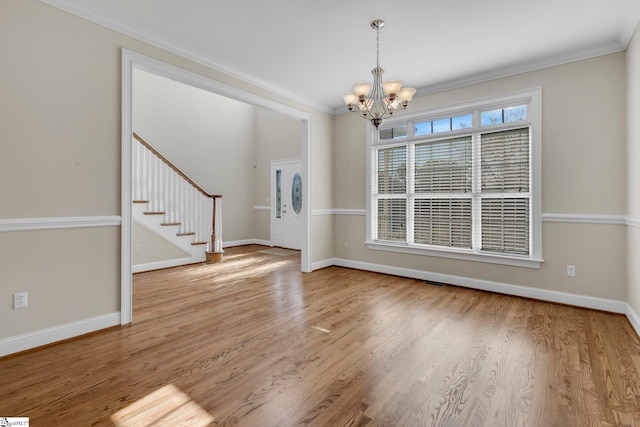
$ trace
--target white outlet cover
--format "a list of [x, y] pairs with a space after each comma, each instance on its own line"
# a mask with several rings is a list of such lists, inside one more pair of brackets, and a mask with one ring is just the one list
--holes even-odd
[[17, 292], [19, 293], [14, 293], [14, 309], [26, 308], [28, 305], [28, 293], [26, 292]]

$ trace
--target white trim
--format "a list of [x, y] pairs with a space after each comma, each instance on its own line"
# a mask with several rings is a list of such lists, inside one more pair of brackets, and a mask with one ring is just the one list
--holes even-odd
[[638, 315], [628, 303], [626, 305], [626, 309], [625, 314], [634, 329], [636, 333], [640, 336], [640, 318]]
[[313, 263], [313, 271], [329, 267], [336, 265], [336, 259], [332, 258], [320, 261], [318, 261]]
[[194, 260], [194, 258], [188, 257], [178, 258], [152, 262], [140, 264], [136, 264], [132, 265], [132, 273], [137, 273], [174, 267], [192, 264], [201, 263], [206, 260]]
[[294, 99], [307, 106], [331, 115], [332, 109], [304, 96], [263, 80], [229, 64], [223, 63], [212, 59], [203, 53], [132, 24], [117, 17], [105, 13], [95, 8], [75, 0], [40, 0], [45, 3], [115, 31], [195, 62], [266, 90], [289, 99]]
[[334, 210], [332, 209], [313, 209], [312, 211], [312, 215], [315, 216], [328, 215], [332, 215], [334, 214]]
[[16, 336], [0, 339], [0, 357], [49, 344], [115, 326], [120, 325], [120, 314], [116, 312], [85, 319], [39, 330]]
[[[621, 215], [591, 214], [570, 214], [542, 213], [542, 222], [586, 223], [601, 224], [615, 224], [635, 226], [640, 227], [640, 218], [637, 218]], [[312, 215], [325, 215], [329, 214], [338, 215], [349, 215], [366, 216], [366, 209], [344, 209], [336, 208], [334, 209], [328, 209], [314, 210]]]
[[258, 239], [243, 239], [245, 240], [227, 241], [223, 242], [223, 248], [233, 247], [238, 246], [250, 245], [253, 244], [267, 246], [272, 246], [270, 241], [266, 240]]
[[362, 216], [366, 216], [366, 209], [333, 209], [333, 213], [337, 215], [349, 215]]
[[399, 276], [450, 284], [475, 289], [540, 300], [617, 313], [628, 313], [627, 302], [582, 295], [522, 286], [458, 276], [377, 264], [336, 258], [318, 262], [313, 264], [326, 267], [332, 265]]
[[623, 51], [624, 47], [614, 40], [613, 42], [588, 47], [582, 50], [567, 52], [552, 56], [513, 65], [509, 67], [504, 67], [473, 75], [455, 79], [419, 88], [415, 96], [423, 96], [499, 79], [539, 70], [605, 55]]
[[[43, 230], [120, 226], [122, 222], [120, 216], [90, 216], [86, 217], [54, 217], [32, 218], [16, 218], [0, 219], [0, 232]], [[603, 224], [616, 224], [640, 227], [640, 218], [620, 215], [578, 214], [564, 214], [546, 213], [541, 216], [544, 222], [586, 223]], [[366, 209], [347, 209], [335, 208], [333, 209], [313, 209], [312, 216], [325, 215], [343, 215], [366, 216]], [[271, 211], [271, 206], [254, 206], [254, 211]]]
[[424, 248], [399, 244], [395, 244], [388, 242], [365, 242], [368, 249], [394, 252], [445, 258], [505, 265], [530, 268], [539, 268], [543, 260], [532, 258], [520, 258], [513, 256], [507, 256], [498, 254], [484, 253], [477, 253], [449, 248], [441, 250], [434, 248]]
[[636, 217], [626, 217], [625, 220], [626, 225], [636, 227], [640, 227], [640, 218]]
[[316, 216], [319, 215], [347, 215], [366, 216], [366, 209], [314, 209], [312, 215]]
[[28, 231], [35, 230], [51, 230], [60, 229], [83, 228], [121, 226], [121, 216], [89, 216], [87, 217], [54, 217], [32, 218], [20, 218], [0, 219], [0, 232]]
[[610, 215], [588, 214], [561, 214], [547, 213], [542, 215], [542, 220], [546, 222], [555, 222], [578, 223], [608, 224], [616, 224], [625, 225], [627, 222], [627, 218], [622, 215]]

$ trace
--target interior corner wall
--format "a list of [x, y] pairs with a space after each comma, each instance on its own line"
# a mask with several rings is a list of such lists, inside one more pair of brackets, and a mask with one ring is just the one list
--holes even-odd
[[[0, 85], [0, 133], [4, 142], [0, 145], [0, 180], [11, 185], [3, 185], [0, 218], [23, 224], [31, 223], [34, 218], [56, 218], [72, 224], [72, 228], [61, 227], [50, 230], [0, 232], [0, 354], [6, 349], [6, 343], [38, 335], [50, 340], [52, 332], [72, 324], [72, 333], [79, 334], [77, 326], [88, 326], [87, 332], [119, 323], [121, 280], [119, 224], [104, 226], [100, 219], [107, 216], [119, 223], [121, 204], [121, 57], [123, 48], [130, 50], [309, 114], [311, 124], [311, 158], [312, 188], [330, 181], [331, 159], [325, 153], [331, 149], [331, 116], [269, 91], [114, 31], [36, 0], [2, 0], [0, 4], [0, 50], [3, 55], [2, 76], [4, 84]], [[331, 230], [316, 228], [311, 224], [312, 247], [327, 248], [332, 245]], [[29, 308], [12, 310], [12, 293], [29, 291]], [[331, 189], [315, 190], [322, 198], [313, 200], [314, 206], [331, 208]], [[106, 317], [110, 324], [99, 326], [89, 321]], [[326, 250], [312, 253], [313, 261], [327, 254]], [[224, 223], [230, 227], [231, 216], [227, 215]], [[253, 193], [248, 201], [252, 208], [254, 199]], [[79, 217], [83, 220], [79, 226], [74, 220]]]
[[627, 261], [628, 268], [627, 275], [627, 302], [636, 314], [640, 314], [640, 261], [640, 212], [640, 86], [640, 24], [627, 48], [626, 64], [627, 70], [627, 150], [628, 192], [627, 190], [628, 208]]
[[[365, 166], [365, 129], [360, 118], [348, 113], [336, 117], [334, 123], [334, 192], [335, 208], [339, 210], [334, 220], [334, 256], [340, 260], [413, 270], [476, 280], [586, 296], [622, 302], [626, 301], [626, 226], [622, 223], [598, 222], [597, 217], [624, 217], [626, 210], [626, 115], [625, 52], [620, 52], [415, 98], [409, 108], [410, 113], [542, 86], [542, 214], [566, 214], [572, 222], [553, 222], [545, 219], [542, 224], [544, 264], [538, 269], [526, 268], [372, 250], [365, 246], [365, 215], [339, 214], [342, 209], [366, 210]], [[565, 267], [570, 264], [576, 266], [577, 277], [567, 277]], [[595, 223], [581, 222], [584, 217], [596, 218]]]

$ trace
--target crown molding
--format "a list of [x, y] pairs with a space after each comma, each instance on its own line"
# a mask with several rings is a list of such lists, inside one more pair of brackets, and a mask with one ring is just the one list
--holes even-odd
[[328, 114], [332, 114], [332, 109], [315, 101], [265, 81], [231, 65], [213, 60], [202, 53], [142, 28], [131, 23], [96, 9], [77, 0], [40, 0], [41, 2], [120, 33], [164, 50], [235, 78], [275, 94]]
[[588, 47], [581, 50], [566, 52], [551, 56], [515, 64], [485, 72], [443, 82], [431, 85], [418, 89], [416, 96], [422, 96], [498, 79], [552, 67], [578, 61], [605, 55], [622, 51], [625, 48], [616, 41]]

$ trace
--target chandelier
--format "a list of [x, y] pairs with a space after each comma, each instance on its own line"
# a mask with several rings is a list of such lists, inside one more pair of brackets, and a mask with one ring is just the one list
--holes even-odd
[[367, 82], [353, 84], [353, 92], [344, 95], [343, 98], [350, 112], [356, 112], [363, 118], [368, 120], [377, 128], [382, 124], [385, 119], [391, 116], [400, 109], [406, 109], [409, 103], [416, 92], [416, 88], [402, 88], [402, 82], [397, 80], [382, 82], [382, 75], [384, 71], [379, 64], [379, 30], [385, 26], [384, 20], [375, 20], [371, 22], [371, 28], [376, 30], [377, 36], [377, 53], [376, 66], [371, 72], [374, 76], [373, 81], [373, 85]]

